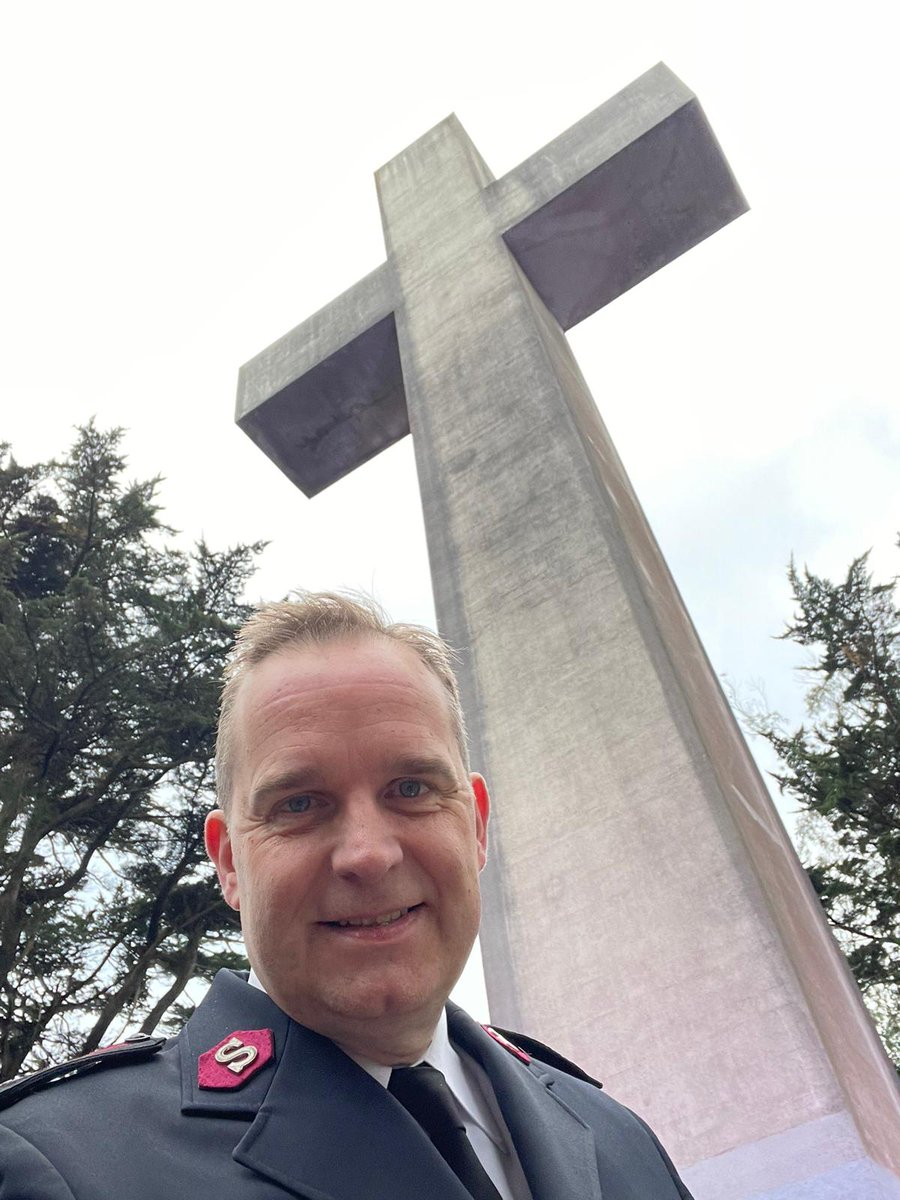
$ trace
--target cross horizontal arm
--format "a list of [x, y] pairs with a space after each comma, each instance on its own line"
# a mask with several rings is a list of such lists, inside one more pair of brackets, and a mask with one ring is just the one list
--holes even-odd
[[657, 65], [488, 188], [499, 230], [531, 282], [563, 329], [568, 329], [747, 210], [747, 205], [694, 94], [664, 64]]
[[[308, 497], [316, 494], [404, 436], [410, 428], [395, 316], [402, 302], [405, 354], [409, 355], [410, 305], [425, 305], [448, 317], [433, 336], [450, 339], [450, 305], [456, 283], [469, 290], [462, 309], [479, 304], [488, 259], [501, 236], [558, 324], [566, 330], [746, 210], [746, 205], [694, 95], [660, 63], [501, 179], [495, 181], [454, 118], [448, 118], [387, 164], [377, 175], [389, 260], [240, 369], [236, 418], [239, 425]], [[483, 327], [500, 318], [501, 309], [487, 303]], [[471, 266], [459, 277], [458, 256], [467, 255]], [[408, 385], [422, 414], [415, 379]]]
[[239, 371], [236, 422], [306, 495], [311, 497], [409, 433], [409, 427], [395, 323], [393, 288], [385, 263], [244, 365]]

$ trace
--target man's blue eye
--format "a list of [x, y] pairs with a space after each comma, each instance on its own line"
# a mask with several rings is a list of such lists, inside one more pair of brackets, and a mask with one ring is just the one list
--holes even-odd
[[423, 787], [422, 783], [416, 780], [408, 779], [400, 781], [398, 788], [400, 795], [405, 798], [416, 798], [421, 794]]
[[311, 804], [311, 796], [304, 794], [296, 796], [290, 797], [286, 803], [286, 807], [290, 812], [297, 813], [307, 812]]

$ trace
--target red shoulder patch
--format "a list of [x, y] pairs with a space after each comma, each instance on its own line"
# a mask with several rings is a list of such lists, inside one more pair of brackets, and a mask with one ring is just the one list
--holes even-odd
[[275, 1056], [272, 1029], [236, 1030], [211, 1048], [200, 1055], [198, 1062], [198, 1086], [205, 1089], [235, 1089], [242, 1086]]
[[482, 1027], [486, 1033], [505, 1049], [526, 1064], [530, 1064], [531, 1060], [530, 1056], [523, 1050], [491, 1026], [483, 1023]]

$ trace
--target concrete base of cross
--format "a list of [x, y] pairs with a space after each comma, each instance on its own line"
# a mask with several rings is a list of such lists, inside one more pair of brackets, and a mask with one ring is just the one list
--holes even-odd
[[715, 1156], [680, 1172], [696, 1200], [809, 1200], [900, 1200], [900, 1178], [877, 1164], [868, 1156], [849, 1115], [843, 1113], [825, 1117]]

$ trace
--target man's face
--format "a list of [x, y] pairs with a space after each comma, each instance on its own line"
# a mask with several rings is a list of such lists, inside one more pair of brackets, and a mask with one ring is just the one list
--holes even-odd
[[234, 784], [228, 825], [219, 812], [208, 818], [207, 843], [229, 905], [240, 910], [250, 961], [273, 1000], [298, 1021], [344, 1044], [368, 1022], [433, 1023], [463, 967], [477, 931], [480, 912], [478, 873], [484, 864], [488, 799], [482, 778], [465, 775], [443, 686], [410, 648], [387, 639], [376, 637], [285, 650], [261, 662], [243, 683], [234, 715]]

